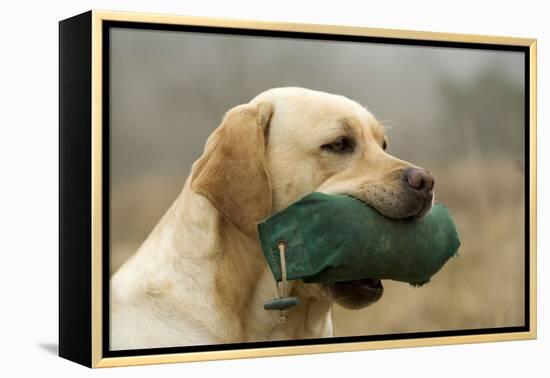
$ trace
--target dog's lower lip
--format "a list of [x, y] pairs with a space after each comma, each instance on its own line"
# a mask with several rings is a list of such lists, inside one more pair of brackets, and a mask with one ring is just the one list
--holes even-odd
[[360, 309], [378, 301], [382, 297], [384, 289], [380, 280], [378, 279], [356, 279], [358, 280], [353, 280], [329, 284], [329, 290], [328, 292], [331, 298], [337, 303], [348, 309]]

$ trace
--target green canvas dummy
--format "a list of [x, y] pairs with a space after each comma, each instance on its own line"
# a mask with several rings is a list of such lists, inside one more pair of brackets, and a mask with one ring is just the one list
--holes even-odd
[[286, 272], [288, 280], [300, 279], [308, 283], [328, 283], [366, 278], [375, 279], [390, 279], [420, 285], [428, 282], [433, 275], [439, 271], [449, 258], [456, 254], [460, 244], [456, 228], [446, 207], [437, 203], [424, 218], [400, 220], [387, 218], [362, 202], [349, 196], [337, 195], [329, 195], [315, 192], [304, 197], [287, 208], [266, 219], [257, 226], [264, 254], [276, 280], [281, 282], [282, 276], [279, 243], [284, 243], [285, 251]]

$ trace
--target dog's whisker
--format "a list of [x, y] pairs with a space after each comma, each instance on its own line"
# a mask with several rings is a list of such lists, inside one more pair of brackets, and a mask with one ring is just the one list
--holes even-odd
[[380, 125], [386, 130], [391, 129], [391, 128], [400, 126], [397, 122], [390, 120], [379, 120]]

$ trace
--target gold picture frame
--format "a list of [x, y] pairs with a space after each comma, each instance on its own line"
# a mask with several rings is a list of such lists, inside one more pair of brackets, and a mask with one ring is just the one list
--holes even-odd
[[[105, 367], [272, 356], [455, 344], [532, 339], [536, 338], [536, 117], [536, 69], [537, 39], [384, 29], [345, 26], [270, 22], [93, 10], [60, 22], [60, 276], [60, 356], [90, 367]], [[528, 234], [526, 234], [528, 270], [527, 284], [528, 290], [526, 328], [512, 332], [476, 333], [462, 332], [447, 336], [406, 338], [369, 341], [329, 343], [301, 345], [256, 347], [252, 348], [114, 356], [105, 353], [104, 335], [105, 321], [103, 306], [108, 290], [105, 279], [103, 221], [105, 206], [103, 170], [105, 154], [103, 125], [105, 121], [104, 106], [105, 58], [104, 43], [106, 25], [115, 22], [162, 25], [174, 27], [187, 26], [210, 28], [325, 35], [365, 38], [396, 39], [405, 43], [437, 43], [512, 47], [522, 50], [526, 55], [526, 67], [528, 140], [526, 140], [528, 183]]]

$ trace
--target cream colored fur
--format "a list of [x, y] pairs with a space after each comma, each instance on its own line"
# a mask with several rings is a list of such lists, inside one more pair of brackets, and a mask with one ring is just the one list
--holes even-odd
[[[290, 283], [290, 292], [301, 299], [301, 304], [292, 309], [286, 323], [278, 325], [278, 312], [263, 310], [263, 304], [275, 296], [275, 284], [260, 249], [254, 225], [272, 212], [282, 209], [305, 194], [315, 191], [352, 194], [364, 200], [391, 216], [399, 216], [401, 211], [397, 200], [393, 206], [384, 205], [399, 196], [398, 173], [411, 164], [388, 155], [382, 148], [385, 138], [383, 129], [369, 112], [357, 103], [344, 97], [300, 88], [279, 88], [264, 92], [247, 104], [235, 108], [228, 112], [221, 125], [208, 140], [204, 154], [196, 163], [179, 196], [134, 256], [119, 269], [111, 279], [111, 350], [257, 341], [333, 336], [332, 307], [334, 302], [329, 293], [318, 285], [307, 285], [300, 281]], [[351, 155], [332, 154], [321, 148], [344, 134], [357, 139], [357, 151]]]

